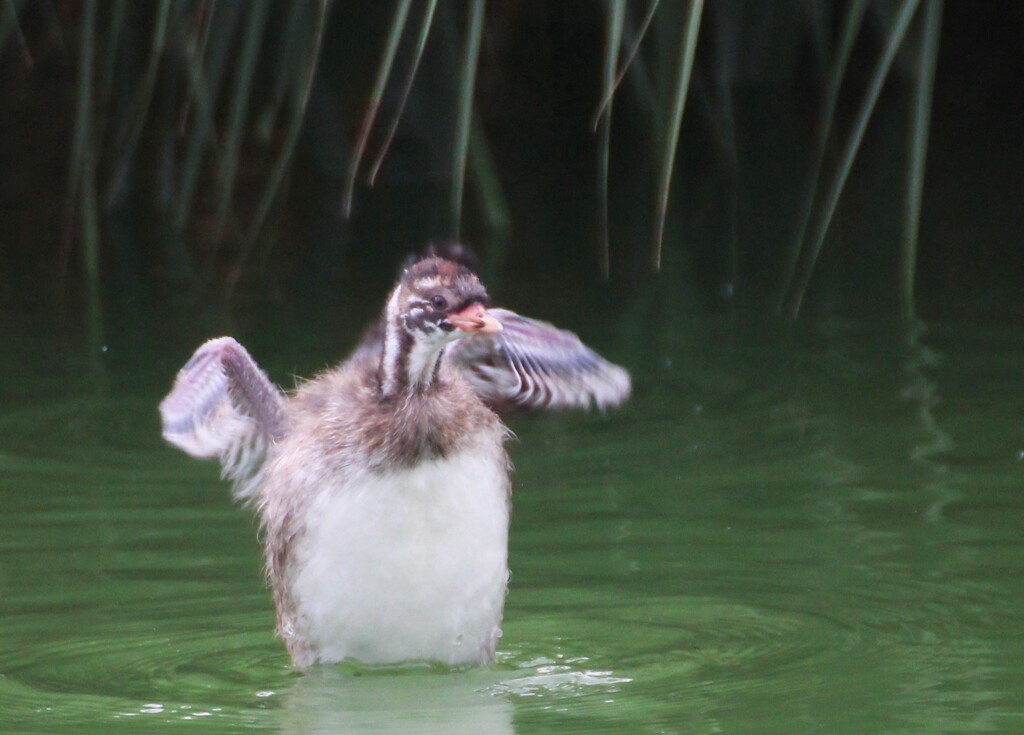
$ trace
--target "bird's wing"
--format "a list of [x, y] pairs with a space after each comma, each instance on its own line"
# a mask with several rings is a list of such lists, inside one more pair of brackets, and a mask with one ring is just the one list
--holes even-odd
[[546, 322], [530, 319], [504, 309], [488, 309], [502, 325], [502, 331], [493, 335], [475, 335], [457, 342], [450, 348], [450, 357], [465, 373], [478, 393], [486, 402], [499, 409], [507, 407], [526, 410], [598, 407], [602, 410], [623, 403], [631, 394], [631, 379], [626, 369], [609, 362], [582, 343], [576, 335]]
[[219, 458], [224, 475], [234, 481], [236, 496], [245, 500], [248, 494], [246, 484], [260, 466], [270, 443], [279, 438], [284, 426], [284, 395], [265, 375], [242, 345], [230, 337], [221, 337], [205, 342], [178, 373], [171, 391], [160, 404], [163, 437], [169, 442], [192, 456], [202, 458]]

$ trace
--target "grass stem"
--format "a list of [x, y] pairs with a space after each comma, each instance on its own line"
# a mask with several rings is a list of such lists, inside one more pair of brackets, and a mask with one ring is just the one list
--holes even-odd
[[658, 190], [658, 202], [656, 216], [656, 229], [652, 259], [652, 264], [655, 270], [660, 270], [664, 235], [672, 174], [673, 172], [679, 136], [692, 70], [704, 0], [690, 0], [688, 12], [682, 34], [675, 92], [661, 162]]
[[816, 133], [815, 147], [811, 169], [800, 200], [801, 204], [794, 235], [784, 261], [783, 272], [776, 301], [776, 311], [781, 312], [787, 295], [791, 289], [813, 211], [818, 198], [818, 187], [830, 138], [839, 95], [856, 39], [859, 34], [868, 5], [868, 0], [853, 0], [847, 8], [841, 27], [841, 34], [835, 61], [828, 79], [819, 111]]
[[[317, 11], [314, 22], [313, 39], [302, 67], [305, 75], [293, 97], [293, 105], [281, 150], [276, 158], [269, 174], [268, 181], [242, 244], [242, 248], [226, 288], [226, 300], [231, 299], [250, 253], [263, 228], [271, 208], [277, 197], [288, 170], [299, 139], [316, 73], [331, 0], [317, 0]], [[285, 41], [289, 43], [297, 43], [297, 38]], [[297, 26], [291, 30], [297, 33]]]
[[602, 103], [599, 107], [595, 125], [600, 135], [598, 154], [598, 190], [599, 234], [599, 249], [598, 258], [601, 277], [607, 281], [610, 277], [609, 202], [609, 178], [612, 108], [612, 101], [615, 90], [620, 47], [622, 43], [626, 7], [625, 0], [607, 0], [608, 13], [606, 20], [605, 46], [602, 73]]
[[854, 126], [847, 140], [839, 165], [828, 192], [823, 209], [818, 218], [806, 261], [794, 294], [789, 303], [789, 313], [793, 319], [798, 316], [819, 255], [833, 218], [839, 200], [886, 78], [920, 0], [902, 0], [895, 20], [890, 27], [882, 53], [873, 71], [869, 85], [858, 111]]
[[368, 179], [370, 185], [373, 185], [379, 172], [380, 168], [393, 140], [407, 103], [432, 26], [434, 14], [437, 6], [437, 0], [428, 0], [417, 41], [414, 57], [407, 75], [400, 99], [380, 150], [371, 167]]
[[347, 174], [343, 193], [342, 210], [346, 218], [351, 216], [355, 185], [361, 163], [382, 102], [384, 93], [407, 20], [412, 0], [400, 0], [397, 4], [368, 104], [367, 110], [364, 116], [357, 136]]
[[208, 260], [208, 273], [212, 273], [220, 244], [223, 238], [232, 207], [233, 194], [236, 183], [239, 160], [249, 107], [251, 92], [270, 6], [270, 0], [254, 0], [247, 5], [248, 15], [245, 30], [226, 127], [226, 134], [223, 158], [217, 172], [216, 203], [211, 250]]
[[908, 321], [915, 319], [914, 288], [925, 165], [928, 145], [932, 98], [943, 7], [943, 0], [926, 0], [922, 21], [922, 36], [917, 59], [917, 78], [913, 96], [908, 133], [909, 162], [907, 167], [906, 190], [904, 199], [903, 234], [900, 251], [900, 311], [902, 318]]
[[451, 230], [457, 239], [460, 235], [467, 162], [472, 123], [475, 83], [485, 15], [485, 0], [469, 0], [466, 36], [460, 72], [457, 115], [455, 125], [455, 135], [453, 153], [451, 204]]

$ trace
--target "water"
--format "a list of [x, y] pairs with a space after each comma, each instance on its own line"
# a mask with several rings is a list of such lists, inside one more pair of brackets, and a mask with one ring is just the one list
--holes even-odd
[[[155, 407], [177, 367], [209, 329], [194, 323], [111, 340], [102, 379], [88, 372], [80, 343], [19, 323], [2, 324], [0, 425], [0, 732], [202, 732], [601, 733], [1018, 733], [1024, 731], [1024, 452], [1020, 376], [1024, 371], [1024, 328], [934, 324], [921, 333], [857, 323], [787, 325], [766, 320], [677, 317], [651, 328], [642, 320], [614, 329], [569, 319], [597, 347], [634, 370], [637, 396], [627, 408], [607, 416], [514, 417], [516, 476], [511, 551], [513, 574], [499, 659], [493, 666], [454, 672], [424, 667], [372, 670], [334, 667], [296, 675], [273, 632], [273, 607], [262, 583], [255, 523], [231, 504], [213, 466], [191, 460], [161, 445]], [[334, 335], [286, 314], [250, 317], [234, 329], [280, 382], [323, 366], [353, 334]]]

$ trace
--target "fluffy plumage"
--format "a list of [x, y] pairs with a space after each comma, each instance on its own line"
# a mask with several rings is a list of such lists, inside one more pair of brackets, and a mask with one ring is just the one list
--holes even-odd
[[424, 659], [456, 664], [488, 662], [495, 655], [506, 588], [510, 484], [504, 425], [486, 403], [533, 408], [619, 404], [629, 393], [628, 374], [588, 350], [574, 335], [506, 311], [486, 309], [487, 294], [472, 271], [449, 261], [430, 257], [410, 266], [389, 296], [381, 322], [347, 362], [312, 379], [287, 397], [272, 385], [242, 346], [227, 336], [206, 342], [179, 373], [172, 391], [161, 405], [165, 439], [196, 457], [218, 457], [239, 498], [256, 508], [262, 524], [267, 573], [277, 606], [279, 632], [298, 667], [352, 658], [369, 663]]

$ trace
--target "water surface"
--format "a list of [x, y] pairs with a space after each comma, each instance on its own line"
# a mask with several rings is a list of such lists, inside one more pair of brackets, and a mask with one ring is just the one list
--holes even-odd
[[[296, 675], [273, 631], [272, 603], [262, 584], [257, 529], [251, 517], [233, 506], [214, 466], [190, 460], [160, 443], [155, 406], [192, 347], [211, 332], [199, 324], [115, 335], [92, 373], [81, 340], [19, 322], [4, 323], [0, 420], [0, 732], [182, 732], [201, 722], [202, 732], [644, 733], [1016, 733], [1024, 731], [1024, 438], [1020, 377], [1024, 372], [1024, 328], [932, 324], [922, 331], [844, 322], [792, 326], [770, 320], [676, 317], [652, 329], [627, 323], [607, 327], [600, 310], [583, 308], [570, 326], [635, 373], [636, 398], [626, 409], [608, 414], [512, 418], [516, 475], [511, 550], [512, 579], [498, 663], [455, 673], [423, 666], [373, 672], [342, 667]], [[292, 313], [234, 324], [261, 363], [283, 384], [336, 358], [358, 326], [327, 341], [324, 326], [305, 327]]]

